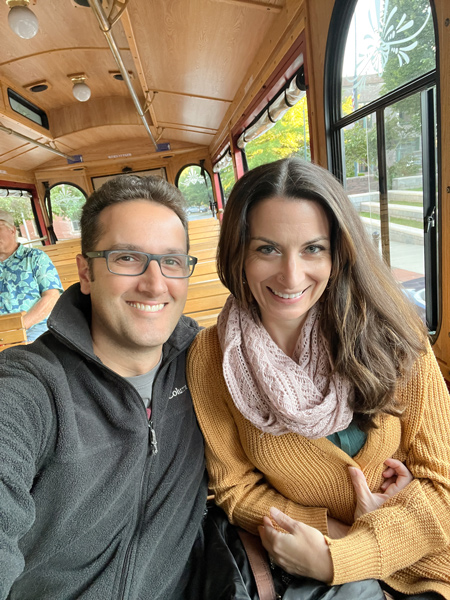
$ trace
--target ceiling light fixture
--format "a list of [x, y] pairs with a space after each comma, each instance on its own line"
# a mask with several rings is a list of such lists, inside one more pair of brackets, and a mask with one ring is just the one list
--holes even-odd
[[74, 96], [78, 101], [83, 102], [88, 101], [91, 95], [91, 90], [84, 80], [88, 77], [84, 74], [73, 74], [68, 76], [74, 84], [72, 91]]
[[[35, 36], [39, 28], [38, 20], [36, 16], [28, 7], [30, 0], [6, 0], [6, 3], [10, 9], [8, 16], [8, 23], [13, 32], [23, 39], [30, 39]], [[35, 5], [35, 0], [31, 2]]]

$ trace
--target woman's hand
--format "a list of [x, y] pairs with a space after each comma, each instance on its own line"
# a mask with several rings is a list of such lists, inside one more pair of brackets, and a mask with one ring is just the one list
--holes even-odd
[[277, 509], [273, 507], [270, 510], [271, 519], [287, 533], [281, 532], [274, 528], [271, 521], [268, 517], [264, 517], [264, 526], [258, 527], [263, 545], [276, 564], [292, 575], [310, 577], [326, 582], [331, 582], [333, 575], [333, 566], [330, 552], [324, 537], [320, 531], [303, 523], [294, 520]]
[[364, 475], [361, 470], [354, 467], [348, 467], [357, 498], [357, 502], [354, 516], [355, 520], [364, 514], [374, 511], [401, 490], [405, 488], [413, 479], [413, 477], [405, 465], [400, 461], [391, 458], [386, 460], [385, 464], [388, 468], [382, 473], [385, 480], [381, 486], [383, 493], [372, 493], [368, 486]]

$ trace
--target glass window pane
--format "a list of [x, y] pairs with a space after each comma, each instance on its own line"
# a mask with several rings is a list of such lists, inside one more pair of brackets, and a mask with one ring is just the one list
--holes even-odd
[[345, 172], [346, 174], [344, 184], [350, 199], [360, 215], [368, 232], [372, 238], [373, 242], [381, 252], [380, 204], [378, 171], [376, 114], [371, 115], [353, 123], [343, 129], [343, 140]]
[[86, 201], [86, 196], [79, 188], [69, 184], [59, 184], [54, 186], [50, 189], [50, 193], [53, 217], [53, 222], [54, 230], [58, 240], [77, 238], [81, 235], [79, 222], [82, 208]]
[[223, 192], [224, 200], [225, 204], [228, 199], [235, 182], [235, 177], [234, 173], [233, 164], [231, 163], [226, 167], [220, 170], [219, 174]]
[[272, 128], [254, 140], [246, 144], [245, 151], [248, 167], [250, 169], [263, 164], [275, 161], [279, 159], [293, 156], [297, 156], [309, 161], [311, 160], [310, 151], [309, 130], [306, 95], [284, 114], [282, 119], [277, 122]]
[[355, 8], [354, 14], [349, 28], [344, 57], [342, 79], [342, 115], [347, 114], [399, 87], [436, 68], [436, 48], [430, 4], [428, 0], [359, 0]]
[[[28, 191], [24, 190], [0, 188], [0, 209], [13, 214], [15, 224], [17, 228], [20, 242], [26, 244], [40, 238], [32, 209], [32, 196]], [[39, 241], [37, 245], [42, 245]]]
[[420, 95], [416, 94], [387, 108], [385, 114], [386, 153], [389, 222], [390, 261], [393, 273], [397, 280], [402, 283], [411, 299], [417, 306], [421, 315], [425, 320], [425, 285], [423, 212], [423, 188], [420, 101]]
[[209, 174], [205, 169], [206, 183], [200, 166], [195, 165], [191, 165], [184, 168], [178, 179], [178, 187], [185, 197], [187, 204], [187, 211], [189, 220], [198, 220], [196, 219], [211, 217], [210, 204], [213, 200], [213, 193]]

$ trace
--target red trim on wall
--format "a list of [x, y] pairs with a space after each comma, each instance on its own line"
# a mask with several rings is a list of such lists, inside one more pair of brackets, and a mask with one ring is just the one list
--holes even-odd
[[[222, 189], [221, 189], [219, 173], [214, 172], [213, 175], [213, 183], [218, 209], [218, 211], [219, 211], [223, 208], [223, 204]], [[220, 222], [222, 221], [222, 212], [219, 212], [218, 213], [218, 217]]]
[[[48, 236], [48, 232], [45, 223], [44, 217], [42, 212], [36, 187], [34, 184], [22, 183], [8, 181], [4, 180], [0, 180], [0, 187], [3, 187], [11, 189], [21, 189], [30, 191], [32, 195], [32, 202], [36, 212], [38, 219], [38, 223], [40, 228], [42, 232], [42, 236]], [[49, 245], [50, 241], [45, 239], [45, 245]]]
[[235, 168], [236, 174], [236, 180], [243, 176], [245, 172], [244, 169], [243, 159], [242, 156], [242, 152], [239, 148], [235, 147], [234, 152], [235, 164], [236, 170]]

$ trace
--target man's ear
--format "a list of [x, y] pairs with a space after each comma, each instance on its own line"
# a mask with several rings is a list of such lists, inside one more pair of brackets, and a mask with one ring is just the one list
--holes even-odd
[[90, 294], [91, 284], [91, 277], [89, 265], [88, 261], [83, 255], [79, 254], [76, 257], [78, 271], [79, 277], [80, 282], [81, 292], [86, 295]]

